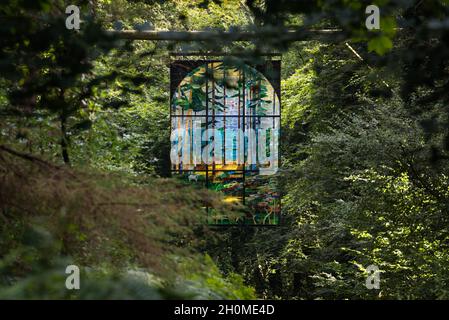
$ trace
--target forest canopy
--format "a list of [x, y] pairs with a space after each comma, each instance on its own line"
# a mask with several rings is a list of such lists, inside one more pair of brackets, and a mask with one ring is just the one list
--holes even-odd
[[[0, 298], [91, 299], [449, 299], [449, 259], [449, 57], [449, 0], [315, 1], [273, 0], [115, 0], [75, 1], [81, 16], [80, 30], [66, 28], [66, 2], [61, 0], [6, 0], [0, 6], [0, 252]], [[237, 64], [258, 65], [271, 59], [270, 53], [281, 57], [281, 106], [280, 167], [274, 178], [282, 195], [281, 224], [272, 228], [214, 227], [207, 225], [204, 207], [213, 207], [219, 215], [240, 217], [249, 209], [243, 205], [224, 201], [223, 195], [172, 176], [170, 166], [170, 67], [174, 54], [195, 53], [189, 59], [206, 59], [211, 52], [222, 53], [218, 58]], [[208, 31], [213, 35], [200, 41], [130, 40], [119, 36], [121, 31]], [[77, 265], [81, 271], [81, 290], [66, 290], [66, 266]], [[380, 8], [380, 29], [367, 30], [365, 8], [373, 3]], [[365, 285], [370, 265], [379, 269], [380, 285], [374, 290]], [[246, 31], [257, 36], [252, 40], [234, 41], [218, 36], [224, 32], [231, 35]], [[311, 30], [337, 30], [336, 36], [308, 38]], [[289, 31], [305, 40], [292, 42]]]

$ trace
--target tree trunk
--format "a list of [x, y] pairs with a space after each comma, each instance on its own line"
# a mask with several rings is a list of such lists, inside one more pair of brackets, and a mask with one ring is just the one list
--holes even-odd
[[70, 160], [68, 151], [68, 147], [67, 124], [67, 112], [65, 103], [64, 98], [64, 92], [62, 89], [60, 94], [61, 98], [62, 108], [60, 117], [61, 137], [60, 146], [61, 144], [61, 149], [63, 160], [66, 165], [70, 165]]

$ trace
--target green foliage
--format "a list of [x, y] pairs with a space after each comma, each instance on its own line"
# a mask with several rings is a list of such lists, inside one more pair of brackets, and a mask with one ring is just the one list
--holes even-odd
[[[67, 266], [76, 264], [70, 257], [54, 255], [59, 250], [55, 246], [56, 242], [50, 233], [39, 227], [30, 227], [25, 234], [23, 243], [0, 260], [0, 298], [5, 299], [141, 299], [149, 300], [168, 299], [254, 299], [254, 291], [243, 284], [241, 277], [234, 275], [224, 278], [210, 258], [206, 257], [204, 262], [198, 259], [186, 261], [180, 270], [181, 274], [175, 281], [161, 277], [140, 269], [129, 269], [121, 270], [109, 265], [80, 267], [80, 288], [76, 290], [67, 290], [65, 286], [67, 274], [65, 272]], [[26, 268], [18, 276], [17, 269], [19, 260]], [[192, 273], [199, 265], [202, 272]]]
[[[276, 0], [254, 1], [82, 1], [82, 29], [78, 32], [64, 28], [65, 2], [41, 0], [37, 1], [8, 1], [0, 7], [3, 20], [0, 29], [0, 208], [0, 298], [89, 299], [153, 299], [176, 298], [241, 299], [266, 298], [299, 299], [447, 299], [449, 273], [448, 238], [449, 177], [448, 82], [448, 1], [375, 0], [381, 9], [381, 31], [366, 31], [364, 8], [373, 1], [312, 1]], [[169, 104], [168, 51], [239, 51], [248, 60], [257, 62], [254, 52], [283, 52], [282, 93], [282, 170], [279, 181], [284, 191], [282, 227], [267, 229], [242, 229], [230, 227], [213, 234], [196, 223], [205, 216], [202, 206], [213, 204], [218, 212], [238, 209], [223, 206], [221, 199], [203, 189], [186, 187], [186, 183], [154, 177], [169, 176]], [[251, 30], [263, 27], [269, 34], [264, 40], [227, 44], [216, 39], [199, 43], [161, 43], [110, 39], [101, 30], [120, 26], [129, 30], [147, 25], [157, 30]], [[344, 35], [344, 42], [326, 45], [313, 42], [286, 43], [282, 36], [287, 25], [290, 29], [317, 28], [341, 28]], [[75, 292], [64, 289], [66, 264], [81, 265], [82, 290]], [[381, 290], [368, 290], [365, 286], [368, 265], [378, 265], [381, 271]], [[197, 110], [204, 96], [193, 83], [192, 89]], [[242, 59], [228, 58], [237, 65]], [[73, 169], [58, 165], [63, 161]], [[252, 104], [263, 112], [263, 106]]]
[[[194, 263], [188, 260], [181, 263], [181, 268], [186, 276], [184, 280], [176, 285], [178, 291], [182, 288], [181, 292], [187, 292], [193, 297], [197, 299], [256, 299], [254, 289], [245, 285], [241, 276], [233, 273], [229, 274], [224, 278], [218, 268], [210, 257], [211, 256], [206, 255]], [[200, 268], [193, 268], [191, 266], [200, 266]]]
[[[120, 175], [84, 173], [57, 166], [37, 158], [2, 146], [0, 157], [0, 174], [3, 182], [0, 186], [0, 216], [3, 220], [0, 231], [0, 296], [4, 298], [83, 299], [147, 299], [208, 297], [221, 298], [249, 298], [252, 291], [235, 275], [224, 278], [210, 259], [202, 260], [196, 252], [191, 250], [197, 240], [194, 231], [198, 221], [204, 220], [203, 202], [219, 212], [234, 210], [214, 194], [182, 185], [176, 181], [159, 179], [144, 182], [147, 186], [131, 176]], [[71, 264], [79, 265], [81, 270], [81, 290], [73, 292], [65, 289], [65, 267]], [[191, 279], [202, 286], [194, 286], [185, 282]], [[179, 260], [187, 261], [179, 266]]]

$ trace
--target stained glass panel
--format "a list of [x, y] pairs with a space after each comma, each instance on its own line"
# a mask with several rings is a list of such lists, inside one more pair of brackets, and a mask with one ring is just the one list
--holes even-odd
[[279, 62], [270, 60], [265, 66], [233, 65], [218, 61], [180, 61], [173, 62], [171, 70], [171, 152], [172, 172], [188, 183], [203, 184], [208, 188], [223, 193], [225, 202], [238, 202], [244, 204], [248, 210], [246, 216], [237, 220], [215, 215], [213, 209], [208, 208], [208, 221], [212, 224], [227, 224], [278, 225], [280, 218], [280, 197], [276, 184], [276, 174], [279, 164], [279, 154], [278, 150], [280, 121], [279, 78]]

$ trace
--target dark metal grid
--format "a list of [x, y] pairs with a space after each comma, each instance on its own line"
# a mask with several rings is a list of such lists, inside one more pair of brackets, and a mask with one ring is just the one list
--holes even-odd
[[[242, 127], [245, 132], [245, 120], [247, 117], [252, 118], [260, 117], [271, 118], [281, 118], [281, 110], [280, 79], [280, 60], [270, 60], [264, 65], [258, 65], [253, 68], [263, 74], [273, 87], [274, 91], [277, 95], [279, 100], [279, 115], [246, 115], [245, 98], [245, 86], [242, 87], [242, 95], [238, 95], [243, 97], [242, 108], [243, 115], [219, 115], [219, 117], [233, 117], [242, 118]], [[170, 119], [177, 118], [186, 118], [205, 117], [208, 124], [209, 119], [208, 94], [209, 96], [208, 87], [209, 81], [206, 81], [206, 115], [173, 115], [172, 104], [172, 99], [174, 92], [186, 75], [198, 67], [205, 65], [207, 75], [208, 69], [208, 65], [217, 62], [223, 62], [220, 60], [178, 60], [174, 62], [179, 65], [185, 63], [191, 67], [184, 67], [182, 77], [173, 73], [172, 63], [170, 70]], [[209, 226], [216, 227], [232, 227], [236, 226], [257, 227], [273, 227], [281, 225], [282, 221], [282, 201], [279, 197], [279, 204], [280, 212], [278, 215], [278, 224], [251, 224], [243, 223], [221, 224], [209, 224]], [[246, 189], [245, 173], [259, 172], [261, 169], [248, 169], [244, 168], [243, 170], [219, 169], [214, 169], [213, 172], [232, 172], [236, 174], [242, 174], [243, 193], [242, 200], [245, 205]], [[205, 179], [206, 177], [205, 185], [207, 189], [209, 186], [209, 165], [206, 165], [206, 170], [190, 169], [171, 169], [172, 173], [206, 172]], [[276, 71], [276, 77], [268, 77], [265, 71], [269, 62]], [[281, 156], [280, 152], [281, 148], [281, 127], [279, 122], [278, 159], [278, 168], [281, 164]], [[244, 84], [245, 78], [245, 72], [242, 73]], [[244, 151], [247, 143], [244, 138]], [[176, 81], [176, 85], [174, 85], [174, 78]], [[207, 212], [211, 209], [207, 207]], [[170, 120], [170, 127], [172, 125]]]

